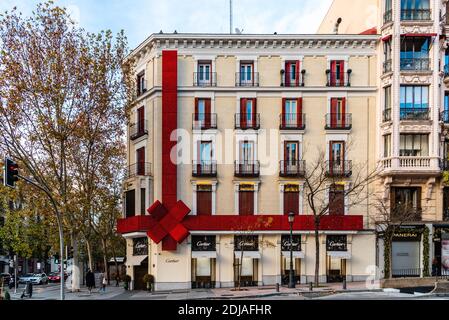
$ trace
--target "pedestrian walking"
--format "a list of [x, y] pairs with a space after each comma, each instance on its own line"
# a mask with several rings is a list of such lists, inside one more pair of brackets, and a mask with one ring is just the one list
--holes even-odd
[[95, 277], [93, 272], [92, 272], [89, 268], [86, 274], [86, 285], [88, 289], [90, 294], [92, 293], [92, 290], [95, 285]]
[[105, 293], [106, 290], [107, 280], [106, 276], [103, 276], [102, 285], [102, 291]]
[[118, 272], [115, 277], [116, 283], [116, 287], [119, 287], [120, 283], [120, 276]]
[[438, 276], [438, 268], [439, 266], [438, 261], [435, 257], [435, 259], [433, 259], [432, 264], [432, 276]]

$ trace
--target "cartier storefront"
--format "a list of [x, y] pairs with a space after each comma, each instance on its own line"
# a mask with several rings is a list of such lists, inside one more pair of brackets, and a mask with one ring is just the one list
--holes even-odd
[[261, 256], [259, 250], [259, 240], [257, 235], [236, 235], [234, 238], [234, 279], [236, 286], [240, 285], [246, 287], [258, 286], [258, 267]]
[[216, 261], [217, 257], [216, 248], [216, 236], [212, 235], [202, 236], [196, 235], [191, 237], [192, 263], [192, 289], [201, 288], [215, 288], [216, 282]]
[[281, 240], [281, 248], [282, 252], [281, 259], [281, 265], [282, 285], [288, 285], [289, 281], [290, 263], [291, 250], [292, 248], [293, 262], [293, 267], [295, 278], [296, 283], [299, 284], [301, 283], [301, 261], [304, 257], [304, 253], [302, 252], [301, 241], [301, 235], [294, 235], [292, 243], [290, 240], [290, 235], [282, 235]]

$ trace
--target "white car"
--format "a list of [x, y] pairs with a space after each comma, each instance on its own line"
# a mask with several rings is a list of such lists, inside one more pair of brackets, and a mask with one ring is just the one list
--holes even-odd
[[48, 284], [48, 278], [46, 274], [44, 273], [38, 273], [36, 274], [28, 274], [23, 277], [19, 278], [19, 282], [21, 283], [25, 283], [30, 282], [33, 284]]

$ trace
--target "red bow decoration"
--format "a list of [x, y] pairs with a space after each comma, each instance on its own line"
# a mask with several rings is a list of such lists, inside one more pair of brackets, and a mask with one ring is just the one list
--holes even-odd
[[182, 201], [178, 201], [174, 207], [169, 211], [160, 201], [156, 201], [147, 211], [150, 215], [150, 222], [149, 220], [150, 227], [146, 234], [157, 244], [158, 244], [162, 241], [163, 250], [173, 251], [177, 249], [177, 243], [181, 244], [189, 235], [190, 233], [182, 223], [183, 219], [192, 211]]

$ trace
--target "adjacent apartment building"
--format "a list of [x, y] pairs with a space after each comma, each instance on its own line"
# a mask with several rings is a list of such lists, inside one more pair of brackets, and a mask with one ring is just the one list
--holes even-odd
[[[449, 56], [447, 35], [449, 24], [448, 0], [375, 0], [365, 1], [335, 0], [320, 27], [318, 33], [327, 33], [333, 31], [338, 18], [342, 18], [338, 33], [357, 33], [373, 27], [380, 35], [377, 49], [378, 63], [378, 84], [379, 91], [376, 117], [377, 125], [380, 129], [377, 142], [377, 160], [382, 164], [381, 183], [378, 187], [393, 217], [398, 207], [405, 204], [412, 211], [406, 222], [400, 218], [395, 222], [404, 224], [394, 235], [391, 247], [391, 276], [425, 276], [449, 272], [449, 262], [446, 251], [442, 250], [442, 243], [447, 243], [449, 239], [449, 190], [447, 182], [448, 159], [449, 91], [448, 73]], [[384, 246], [380, 238], [379, 255], [379, 266], [383, 272], [387, 268], [382, 257]], [[360, 7], [356, 11], [343, 9], [356, 4]]]

